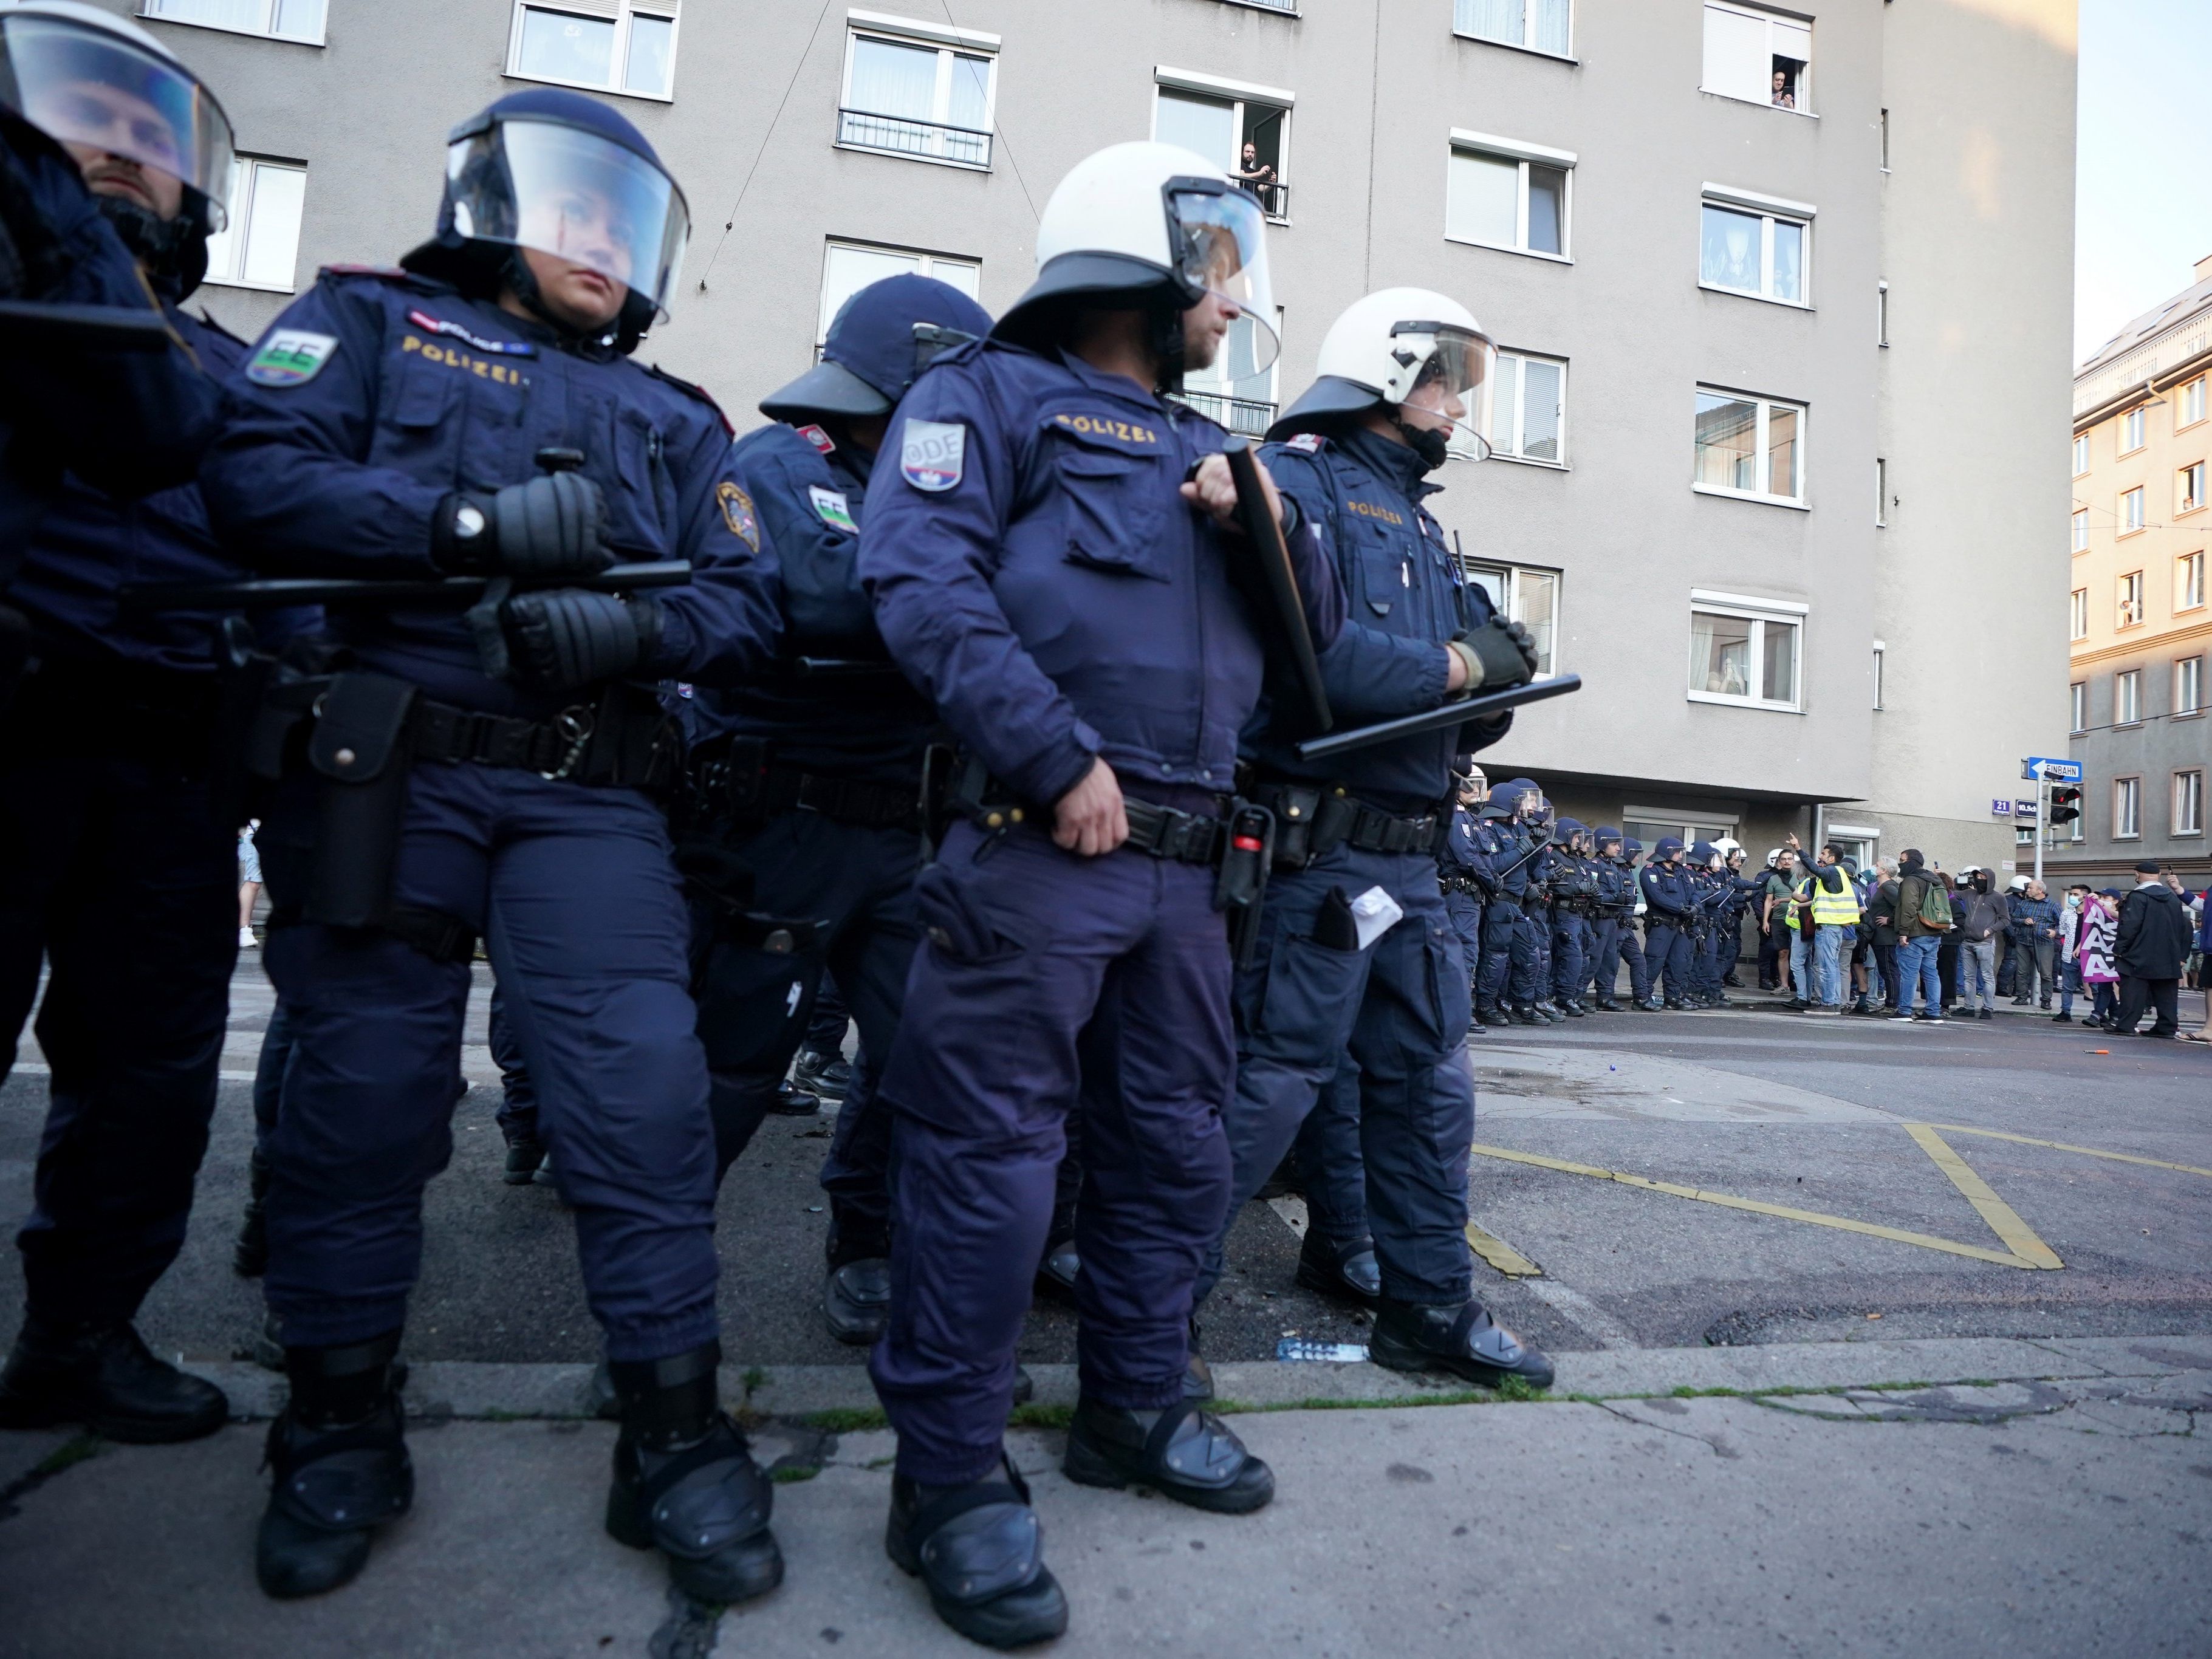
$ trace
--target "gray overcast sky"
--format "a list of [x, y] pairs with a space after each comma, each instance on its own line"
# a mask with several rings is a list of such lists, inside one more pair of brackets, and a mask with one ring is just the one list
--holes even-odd
[[2130, 320], [2192, 284], [2194, 262], [2212, 253], [2212, 0], [2081, 0], [2075, 358], [2078, 364]]

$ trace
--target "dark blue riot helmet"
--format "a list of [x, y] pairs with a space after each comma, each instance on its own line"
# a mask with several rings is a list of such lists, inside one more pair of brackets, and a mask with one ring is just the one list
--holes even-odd
[[1624, 843], [1624, 836], [1620, 829], [1608, 825], [1598, 825], [1591, 833], [1592, 846], [1601, 856], [1616, 856], [1620, 854], [1607, 854], [1605, 849], [1609, 845]]
[[889, 415], [931, 361], [940, 353], [988, 334], [992, 319], [977, 302], [944, 282], [915, 274], [901, 274], [873, 283], [854, 293], [841, 307], [828, 331], [820, 363], [761, 401], [759, 410], [771, 419], [792, 422], [831, 417], [861, 418]]
[[509, 94], [458, 125], [449, 133], [447, 173], [436, 237], [405, 255], [402, 265], [485, 298], [511, 285], [532, 313], [565, 332], [568, 325], [547, 313], [521, 250], [529, 248], [597, 270], [624, 288], [627, 296], [606, 340], [618, 354], [631, 350], [656, 317], [665, 315], [689, 234], [688, 204], [648, 141], [624, 116], [596, 100], [567, 89], [544, 87]]

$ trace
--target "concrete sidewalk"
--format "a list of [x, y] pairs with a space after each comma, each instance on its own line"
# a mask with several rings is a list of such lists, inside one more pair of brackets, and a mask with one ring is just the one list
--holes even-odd
[[[1280, 1497], [1257, 1517], [1212, 1517], [1147, 1498], [1076, 1488], [1058, 1475], [1059, 1434], [1022, 1428], [1009, 1441], [1035, 1486], [1050, 1556], [1074, 1609], [1065, 1654], [1464, 1655], [1502, 1649], [1565, 1654], [2197, 1655], [2212, 1650], [2212, 1454], [2196, 1428], [2212, 1420], [2212, 1337], [1832, 1344], [1577, 1355], [1560, 1389], [1613, 1398], [1507, 1404], [1256, 1411], [1237, 1416], [1239, 1432], [1278, 1468]], [[106, 1448], [58, 1434], [0, 1438], [0, 1656], [284, 1655], [970, 1655], [881, 1553], [892, 1437], [851, 1416], [769, 1418], [757, 1431], [758, 1454], [780, 1468], [776, 1527], [791, 1569], [783, 1590], [727, 1615], [671, 1601], [658, 1561], [617, 1547], [598, 1528], [611, 1428], [570, 1417], [509, 1419], [526, 1384], [556, 1408], [570, 1367], [442, 1365], [410, 1382], [420, 1497], [354, 1587], [311, 1604], [270, 1604], [252, 1583], [250, 1543], [263, 1492], [255, 1428], [179, 1449]], [[1289, 1398], [1365, 1389], [1370, 1367], [1251, 1366], [1223, 1379], [1231, 1393]], [[755, 1405], [786, 1387], [785, 1411], [817, 1412], [800, 1376], [755, 1378]], [[1978, 1379], [1933, 1389], [1859, 1388], [1957, 1376]], [[1736, 1397], [1676, 1397], [1674, 1388], [1744, 1388]]]

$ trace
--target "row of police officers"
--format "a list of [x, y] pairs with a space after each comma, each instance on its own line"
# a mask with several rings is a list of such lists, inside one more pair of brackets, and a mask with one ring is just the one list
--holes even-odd
[[[508, 95], [452, 131], [436, 233], [392, 267], [332, 266], [250, 347], [182, 312], [220, 220], [230, 130], [209, 88], [142, 28], [75, 0], [0, 0], [1, 278], [11, 341], [1, 500], [13, 704], [0, 748], [0, 981], [18, 1030], [49, 968], [38, 1031], [53, 1079], [24, 1252], [27, 1314], [0, 1381], [0, 1425], [77, 1422], [122, 1439], [185, 1440], [224, 1420], [221, 1392], [149, 1353], [132, 1321], [180, 1244], [215, 1098], [234, 945], [231, 835], [251, 805], [273, 910], [265, 958], [285, 1030], [256, 1153], [267, 1289], [290, 1390], [269, 1436], [258, 1577], [279, 1598], [342, 1585], [413, 1497], [399, 1348], [422, 1249], [422, 1191], [447, 1162], [471, 961], [480, 945], [499, 982], [501, 1034], [568, 1205], [619, 1421], [605, 1524], [703, 1601], [743, 1601], [781, 1582], [769, 1483], [717, 1397], [715, 1188], [774, 1102], [827, 972], [853, 1009], [862, 1046], [823, 1177], [833, 1201], [824, 1311], [860, 1342], [899, 1441], [885, 1547], [951, 1626], [992, 1646], [1043, 1640], [1067, 1620], [1026, 1485], [1003, 1450], [1018, 1337], [1039, 1260], [1071, 1200], [1081, 1395], [1065, 1452], [1069, 1478], [1237, 1514], [1268, 1503], [1274, 1477], [1216, 1413], [1193, 1336], [1231, 1218], [1297, 1144], [1358, 1165], [1301, 1269], [1372, 1296], [1377, 1362], [1489, 1383], [1552, 1373], [1474, 1297], [1466, 1235], [1472, 1005], [1536, 1007], [1540, 974], [1577, 993], [1620, 887], [1522, 791], [1455, 816], [1453, 757], [1501, 738], [1510, 714], [1306, 763], [1281, 639], [1305, 633], [1340, 721], [1362, 725], [1528, 681], [1534, 646], [1467, 582], [1426, 503], [1454, 434], [1484, 441], [1495, 353], [1466, 308], [1433, 292], [1386, 289], [1346, 311], [1240, 497], [1224, 430], [1170, 397], [1239, 329], [1273, 355], [1263, 212], [1218, 167], [1170, 145], [1117, 144], [1076, 167], [1041, 216], [1036, 281], [1003, 317], [919, 276], [877, 283], [840, 313], [817, 366], [762, 404], [769, 422], [738, 442], [708, 397], [634, 356], [675, 286], [689, 226], [684, 196], [642, 135], [603, 103], [550, 88]], [[1297, 601], [1286, 614], [1251, 573], [1278, 532]], [[1644, 872], [1651, 913], [1691, 913], [1692, 878]], [[1673, 994], [1697, 936], [1688, 921], [1656, 953]]]

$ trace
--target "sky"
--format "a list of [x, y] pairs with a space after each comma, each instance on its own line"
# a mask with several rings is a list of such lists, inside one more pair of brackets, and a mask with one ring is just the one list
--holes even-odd
[[2212, 253], [2212, 0], [2080, 0], [2075, 352], [2077, 365], [2127, 323], [2192, 284], [2194, 262]]

